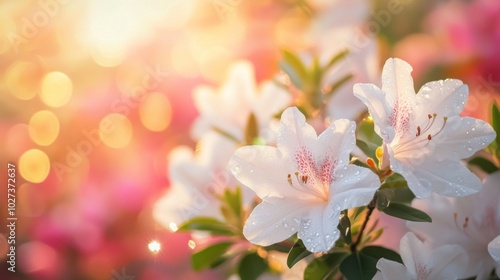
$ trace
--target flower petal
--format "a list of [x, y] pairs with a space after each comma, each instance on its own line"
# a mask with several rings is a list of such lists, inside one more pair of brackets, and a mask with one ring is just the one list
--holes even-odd
[[440, 118], [445, 116], [449, 118], [459, 115], [463, 109], [468, 96], [468, 86], [464, 85], [462, 81], [455, 79], [447, 79], [445, 80], [435, 81], [429, 82], [422, 86], [416, 96], [417, 104], [417, 110], [424, 120], [426, 115], [436, 113]]
[[337, 228], [339, 220], [340, 211], [335, 209], [331, 203], [327, 204], [317, 205], [309, 208], [305, 217], [301, 220], [301, 224], [299, 229], [298, 236], [303, 242], [306, 248], [311, 252], [325, 252], [331, 249], [337, 239], [339, 238], [340, 234]]
[[382, 78], [382, 90], [385, 94], [386, 101], [392, 109], [388, 120], [395, 131], [396, 137], [399, 138], [404, 139], [414, 135], [416, 126], [414, 124], [415, 120], [414, 109], [415, 111], [416, 100], [412, 76], [411, 78], [412, 67], [406, 62], [397, 58], [391, 58], [386, 61], [383, 69]]
[[[464, 197], [478, 192], [482, 186], [481, 182], [477, 176], [459, 162], [450, 160], [444, 160], [438, 162], [428, 159], [415, 169], [414, 174], [419, 180], [420, 183], [426, 188], [444, 196], [453, 197]], [[415, 194], [417, 197], [422, 198], [427, 196], [419, 196]], [[411, 190], [413, 186], [408, 183]]]
[[391, 125], [387, 120], [391, 117], [392, 109], [386, 100], [384, 92], [373, 84], [368, 84], [358, 83], [353, 86], [354, 95], [362, 101], [368, 108], [369, 112], [372, 117], [374, 121], [375, 131], [383, 140], [387, 142], [391, 142], [395, 135], [394, 129]]
[[337, 166], [343, 166], [349, 162], [349, 156], [355, 145], [355, 130], [356, 126], [355, 122], [344, 119], [334, 121], [325, 131], [320, 134], [315, 145], [311, 147], [316, 160], [316, 162], [321, 162], [326, 156], [330, 162], [337, 162]]
[[263, 246], [267, 246], [284, 240], [296, 233], [299, 228], [302, 219], [310, 206], [310, 202], [297, 198], [288, 198], [268, 197], [263, 200], [252, 212], [246, 222], [243, 231], [244, 236], [251, 242]]
[[414, 233], [408, 232], [401, 238], [400, 245], [400, 254], [404, 264], [411, 275], [416, 276], [418, 272], [417, 268], [419, 265], [425, 265], [429, 256], [425, 249], [424, 244], [416, 237]]
[[289, 107], [282, 113], [280, 125], [277, 142], [277, 146], [282, 153], [284, 158], [293, 158], [293, 157], [297, 151], [301, 150], [302, 147], [312, 147], [316, 144], [317, 136], [316, 132], [312, 126], [306, 123], [305, 116], [295, 107]]
[[438, 137], [433, 138], [436, 142], [436, 148], [433, 155], [438, 161], [446, 158], [457, 160], [472, 156], [475, 152], [484, 148], [495, 139], [496, 134], [491, 125], [481, 120], [468, 117], [456, 117], [452, 119], [449, 119], [443, 130]]
[[187, 220], [197, 216], [207, 216], [217, 218], [222, 218], [219, 210], [220, 204], [196, 188], [187, 188], [177, 185], [173, 185], [169, 191], [154, 204], [153, 215], [154, 219], [163, 226], [175, 230], [174, 228]]
[[411, 275], [408, 272], [405, 266], [397, 262], [381, 258], [378, 262], [376, 266], [379, 271], [376, 274], [373, 279], [382, 280], [394, 280], [407, 279], [411, 279]]
[[427, 262], [428, 267], [432, 267], [431, 272], [428, 277], [431, 279], [462, 279], [474, 276], [467, 274], [468, 257], [467, 253], [461, 246], [453, 244], [447, 244], [439, 247], [433, 250], [432, 253]]
[[[413, 165], [407, 164], [407, 162], [401, 161], [394, 158], [393, 154], [391, 149], [388, 149], [390, 155], [390, 159], [391, 169], [396, 172], [400, 174], [404, 177], [408, 184], [408, 186], [415, 196], [419, 198], [424, 198], [428, 197], [432, 194], [432, 190], [425, 186], [419, 181], [422, 179], [415, 175], [413, 170], [415, 169]], [[422, 161], [425, 159], [411, 159], [414, 160], [418, 160]]]
[[500, 235], [498, 236], [488, 244], [488, 251], [494, 260], [496, 262], [500, 262]]
[[269, 196], [281, 197], [290, 196], [303, 196], [305, 193], [300, 192], [290, 186], [287, 180], [288, 173], [287, 170], [294, 170], [286, 166], [287, 162], [277, 148], [269, 146], [247, 146], [237, 149], [229, 161], [229, 167], [236, 179], [246, 186], [255, 191], [258, 196], [263, 199]]
[[338, 211], [366, 205], [372, 200], [375, 193], [380, 186], [380, 182], [378, 176], [368, 169], [354, 165], [349, 165], [341, 169], [334, 175], [336, 179], [330, 187], [330, 199], [337, 209]]

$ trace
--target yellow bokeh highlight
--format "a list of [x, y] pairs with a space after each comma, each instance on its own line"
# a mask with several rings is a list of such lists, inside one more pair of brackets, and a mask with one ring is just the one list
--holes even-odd
[[139, 111], [140, 119], [143, 125], [148, 129], [156, 132], [165, 130], [171, 122], [172, 112], [171, 106], [169, 101], [167, 97], [163, 94], [159, 92], [154, 92], [147, 95], [146, 99], [140, 104]]
[[121, 114], [115, 113], [111, 113], [102, 119], [99, 126], [99, 132], [101, 140], [109, 147], [118, 149], [126, 147], [129, 143], [132, 137], [132, 125], [128, 118]]
[[18, 61], [11, 64], [5, 73], [5, 79], [7, 87], [12, 95], [17, 98], [21, 100], [30, 100], [36, 95], [42, 73], [41, 69], [33, 62], [25, 61]]
[[50, 164], [49, 157], [42, 151], [38, 149], [31, 149], [22, 154], [19, 159], [19, 171], [22, 177], [26, 180], [33, 183], [39, 183], [45, 180], [49, 174], [50, 168]]
[[42, 100], [47, 106], [54, 107], [59, 107], [63, 106], [68, 103], [72, 95], [73, 89], [73, 85], [71, 80], [66, 74], [59, 72], [55, 71], [47, 74], [42, 80], [40, 96]]
[[53, 143], [57, 137], [59, 133], [60, 127], [59, 120], [55, 114], [47, 110], [43, 110], [36, 113], [30, 118], [29, 125], [29, 133], [32, 140], [37, 144], [41, 146], [47, 146]]

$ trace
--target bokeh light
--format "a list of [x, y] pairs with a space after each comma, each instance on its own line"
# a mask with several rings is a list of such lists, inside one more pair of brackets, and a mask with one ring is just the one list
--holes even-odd
[[59, 133], [60, 126], [59, 121], [56, 115], [50, 111], [44, 110], [39, 111], [32, 116], [29, 121], [29, 130], [30, 136], [34, 142], [41, 146], [47, 146], [53, 143], [57, 137]]
[[153, 253], [157, 253], [161, 251], [161, 245], [158, 241], [154, 240], [155, 241], [151, 241], [148, 245], [148, 249]]
[[63, 106], [68, 103], [72, 95], [73, 90], [73, 86], [72, 82], [69, 77], [65, 74], [60, 72], [51, 72], [46, 75], [43, 79], [41, 86], [40, 96], [42, 100], [47, 106], [54, 107], [59, 107]]
[[49, 158], [46, 153], [38, 149], [31, 149], [22, 154], [19, 160], [19, 171], [22, 177], [26, 180], [33, 183], [39, 183], [45, 180], [49, 174], [50, 168], [50, 162]]
[[162, 131], [166, 129], [170, 123], [171, 119], [172, 111], [170, 103], [167, 97], [163, 94], [159, 92], [154, 92], [148, 94], [145, 100], [140, 104], [139, 111], [141, 121], [144, 126], [148, 129], [152, 131]]
[[28, 61], [17, 61], [12, 64], [6, 71], [5, 78], [8, 88], [11, 94], [17, 98], [23, 100], [29, 100], [36, 96], [38, 89], [39, 83], [42, 75], [42, 71], [38, 65], [32, 62]]
[[133, 130], [132, 129], [132, 125], [129, 119], [124, 115], [116, 113], [111, 113], [102, 119], [99, 125], [99, 133], [100, 137], [105, 144], [110, 147], [117, 149], [126, 147], [129, 143], [132, 137]]

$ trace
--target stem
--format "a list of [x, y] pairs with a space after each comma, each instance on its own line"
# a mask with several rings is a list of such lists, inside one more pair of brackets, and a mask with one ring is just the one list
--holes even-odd
[[374, 197], [367, 207], [368, 209], [365, 219], [361, 227], [360, 232], [356, 241], [351, 244], [350, 249], [352, 253], [356, 252], [357, 251], [357, 247], [360, 243], [361, 242], [363, 233], [366, 228], [366, 227], [373, 212], [376, 207], [375, 208], [376, 202], [376, 197]]

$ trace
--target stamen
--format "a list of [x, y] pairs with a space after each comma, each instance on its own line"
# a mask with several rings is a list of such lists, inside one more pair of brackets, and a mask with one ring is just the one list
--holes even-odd
[[441, 133], [441, 132], [444, 128], [447, 122], [448, 117], [447, 119], [446, 115], [444, 118], [443, 116], [443, 124], [440, 130], [435, 134], [434, 133], [434, 137]]
[[292, 185], [293, 187], [292, 181], [291, 174], [288, 174], [287, 176], [287, 180], [291, 187]]
[[463, 227], [464, 231], [468, 226], [468, 223], [469, 219], [467, 216], [465, 219], [464, 225], [463, 223]]
[[423, 130], [424, 134], [429, 128], [430, 130], [430, 126], [431, 128], [437, 116], [437, 114], [435, 113], [431, 116], [429, 113], [428, 116], [429, 120], [426, 126]]
[[366, 163], [370, 168], [375, 169], [376, 169], [376, 165], [373, 159], [371, 158], [367, 158], [366, 161]]
[[[431, 140], [442, 132], [447, 122], [447, 116], [443, 117], [443, 124], [440, 129], [436, 132], [427, 134], [426, 140], [419, 137], [424, 134], [431, 129], [437, 117], [436, 113], [432, 114], [428, 114], [428, 123], [423, 130], [419, 125], [417, 128], [416, 137], [408, 140], [404, 142], [398, 144], [394, 149], [394, 153], [401, 153], [417, 149], [421, 149], [427, 146]], [[423, 142], [427, 142], [421, 146], [416, 144]]]
[[302, 177], [301, 175], [302, 182], [305, 184], [307, 184], [308, 178], [308, 176], [304, 175]]

